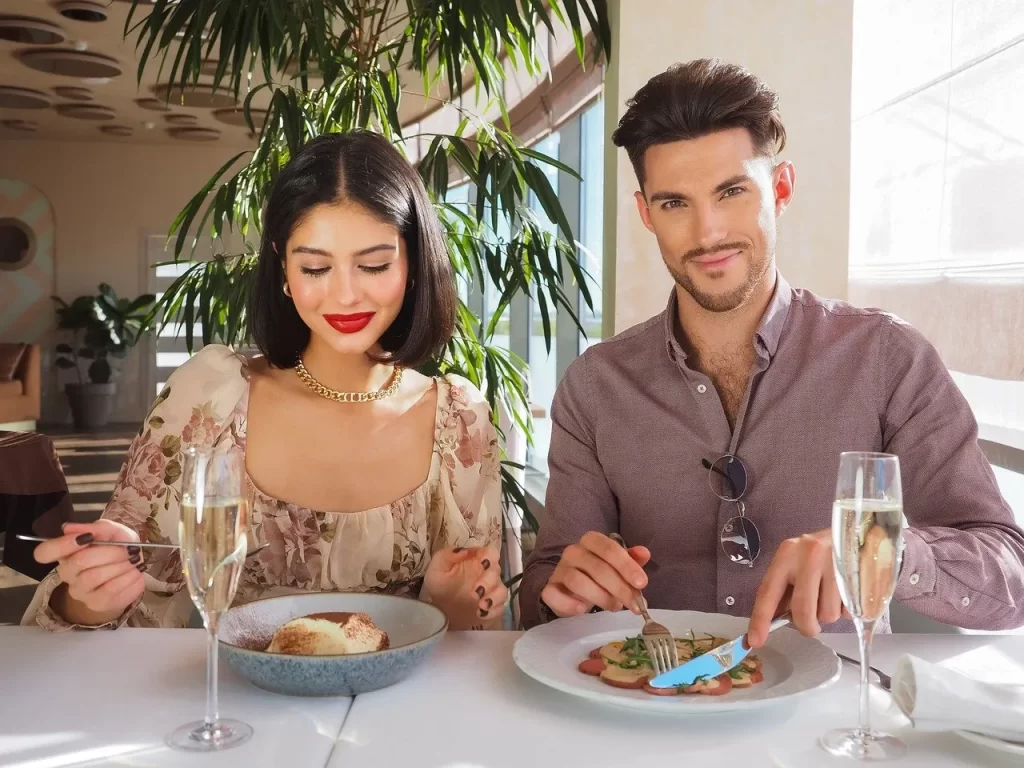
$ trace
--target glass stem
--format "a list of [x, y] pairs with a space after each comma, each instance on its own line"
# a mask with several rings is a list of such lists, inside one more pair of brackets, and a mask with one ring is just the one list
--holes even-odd
[[866, 739], [870, 733], [870, 690], [869, 675], [871, 643], [875, 626], [875, 621], [857, 621], [856, 626], [858, 634], [861, 664], [860, 665], [860, 706], [859, 729], [862, 739]]
[[208, 732], [217, 729], [219, 719], [218, 704], [218, 667], [217, 624], [214, 620], [207, 624], [207, 638], [208, 642], [207, 653], [207, 697], [205, 723]]

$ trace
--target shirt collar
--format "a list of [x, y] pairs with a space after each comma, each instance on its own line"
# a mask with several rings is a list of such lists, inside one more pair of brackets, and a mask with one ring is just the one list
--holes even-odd
[[[777, 279], [774, 293], [755, 333], [759, 355], [763, 351], [770, 359], [777, 351], [793, 299], [793, 290], [781, 273], [777, 272]], [[672, 288], [664, 316], [664, 324], [667, 349], [670, 359], [679, 362], [687, 360], [687, 353], [679, 342], [675, 331], [678, 324], [678, 310], [675, 286]]]

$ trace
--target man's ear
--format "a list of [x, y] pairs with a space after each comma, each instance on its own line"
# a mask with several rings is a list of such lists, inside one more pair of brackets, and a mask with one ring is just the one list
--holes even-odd
[[792, 163], [788, 161], [781, 161], [773, 171], [773, 188], [775, 199], [775, 212], [777, 217], [781, 215], [789, 205], [793, 198], [795, 182], [795, 169]]
[[650, 209], [647, 203], [643, 192], [638, 190], [633, 194], [636, 201], [638, 212], [643, 223], [646, 228], [653, 233], [654, 231], [651, 219]]

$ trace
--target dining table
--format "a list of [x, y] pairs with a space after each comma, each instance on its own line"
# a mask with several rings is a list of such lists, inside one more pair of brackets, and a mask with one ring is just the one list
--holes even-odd
[[[49, 633], [37, 627], [0, 627], [0, 765], [27, 768], [62, 768], [66, 766], [231, 766], [289, 768], [555, 768], [659, 768], [679, 765], [802, 768], [856, 765], [852, 760], [829, 756], [816, 745], [818, 737], [831, 729], [857, 723], [859, 668], [845, 663], [840, 679], [829, 687], [758, 709], [685, 716], [628, 710], [584, 700], [550, 688], [521, 672], [512, 658], [519, 632], [448, 632], [432, 654], [410, 677], [391, 687], [349, 698], [293, 698], [259, 690], [222, 663], [219, 683], [221, 715], [250, 723], [255, 734], [247, 744], [222, 752], [200, 755], [176, 753], [164, 746], [164, 735], [181, 724], [202, 717], [205, 699], [204, 630], [123, 628], [113, 631]], [[1024, 683], [1024, 635], [896, 634], [875, 637], [872, 664], [890, 672], [903, 654], [968, 670], [1007, 671]], [[953, 733], [914, 732], [880, 687], [871, 691], [874, 723], [897, 730], [908, 746], [907, 756], [891, 765], [907, 768], [1020, 767], [1024, 759], [982, 746]], [[853, 635], [822, 635], [823, 643], [856, 659], [858, 643]]]

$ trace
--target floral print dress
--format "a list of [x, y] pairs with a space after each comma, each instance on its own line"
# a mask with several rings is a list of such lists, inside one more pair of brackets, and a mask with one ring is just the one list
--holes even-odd
[[[417, 597], [432, 553], [451, 546], [490, 546], [501, 549], [500, 448], [486, 401], [478, 390], [460, 376], [437, 378], [437, 403], [433, 454], [427, 480], [409, 494], [389, 504], [355, 513], [324, 513], [272, 498], [248, 482], [250, 509], [249, 547], [267, 542], [269, 546], [246, 561], [234, 604], [238, 605], [259, 598], [309, 591], [378, 591]], [[133, 528], [144, 542], [178, 543], [183, 451], [192, 446], [245, 445], [249, 381], [247, 360], [222, 345], [207, 346], [172, 375], [131, 447], [103, 516]], [[179, 627], [188, 625], [193, 609], [182, 575], [180, 553], [176, 550], [146, 550], [145, 594], [118, 619], [102, 626]], [[59, 583], [55, 570], [42, 581], [22, 622], [56, 630], [75, 628], [50, 609], [50, 596]]]

